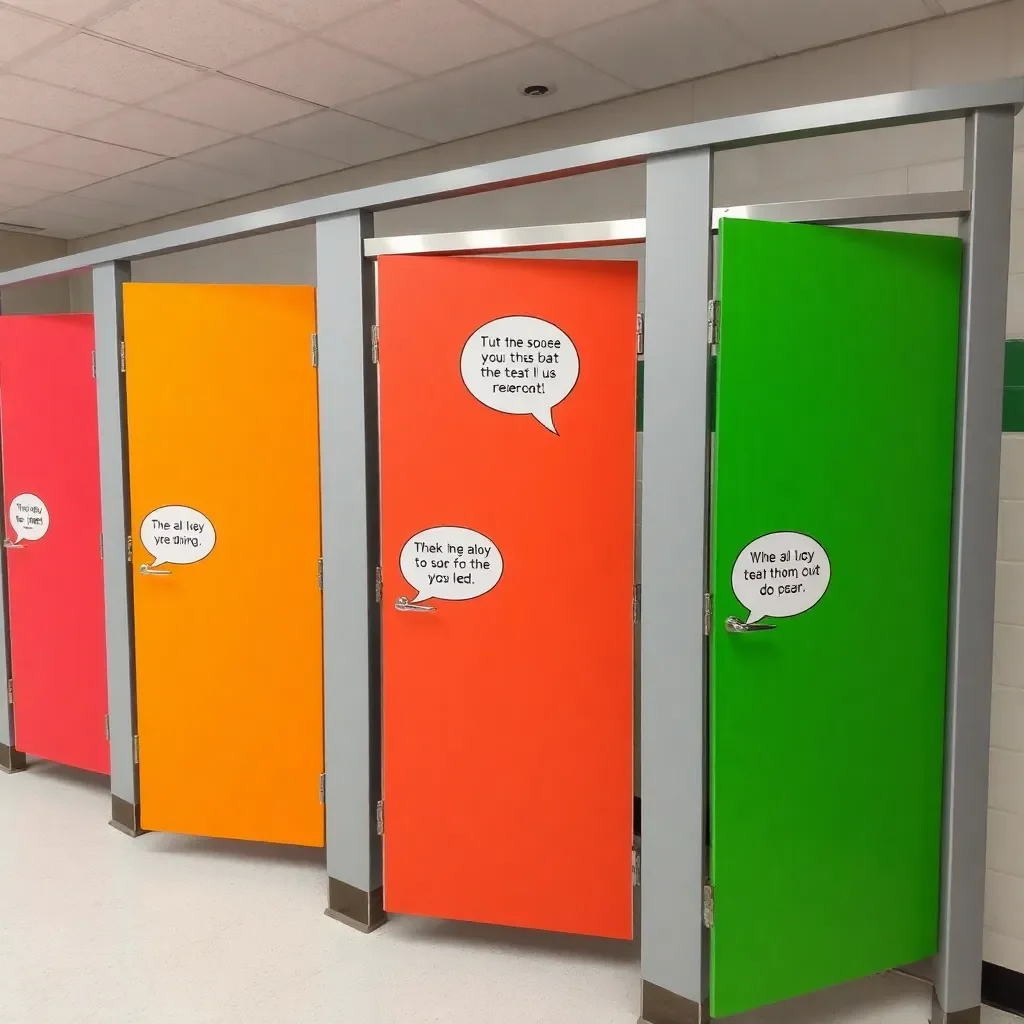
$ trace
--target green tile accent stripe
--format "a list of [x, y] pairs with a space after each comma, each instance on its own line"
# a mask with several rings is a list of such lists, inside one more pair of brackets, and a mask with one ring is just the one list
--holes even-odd
[[1012, 339], [1006, 342], [1003, 414], [1003, 432], [1024, 432], [1024, 340]]

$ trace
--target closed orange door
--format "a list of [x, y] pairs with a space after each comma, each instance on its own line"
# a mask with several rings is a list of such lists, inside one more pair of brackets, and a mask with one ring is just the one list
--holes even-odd
[[318, 780], [323, 769], [322, 630], [319, 583], [320, 529], [317, 379], [311, 356], [311, 335], [315, 330], [315, 290], [301, 287], [128, 284], [124, 289], [125, 351], [132, 535], [141, 822], [143, 829], [314, 846], [325, 842]]
[[637, 270], [635, 263], [392, 256], [379, 261], [383, 645], [384, 895], [388, 911], [620, 938], [632, 935], [633, 711], [633, 612]]

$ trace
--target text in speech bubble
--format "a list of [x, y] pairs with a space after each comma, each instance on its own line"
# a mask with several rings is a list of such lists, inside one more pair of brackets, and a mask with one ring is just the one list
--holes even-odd
[[46, 534], [50, 521], [48, 509], [42, 499], [31, 493], [22, 493], [12, 500], [9, 507], [9, 521], [15, 533], [15, 544], [24, 540], [37, 541]]
[[452, 526], [439, 526], [422, 531], [406, 541], [400, 556], [400, 567], [403, 577], [417, 592], [411, 603], [417, 603], [433, 597], [453, 601], [469, 600], [484, 595], [496, 586], [503, 572], [503, 558], [495, 543], [484, 535], [468, 528]]
[[815, 539], [805, 534], [790, 532], [777, 532], [760, 537], [746, 546], [735, 561], [732, 573], [732, 588], [738, 600], [749, 612], [747, 623], [755, 623], [764, 617], [783, 618], [799, 615], [816, 605], [824, 595], [830, 583], [831, 567], [827, 552]]
[[465, 385], [478, 401], [496, 411], [515, 415], [532, 415], [551, 432], [556, 433], [551, 411], [570, 394], [577, 382], [580, 368], [578, 352], [572, 340], [557, 326], [537, 317], [518, 315], [492, 320], [472, 334], [462, 350], [461, 371]]
[[198, 562], [209, 555], [216, 543], [216, 534], [213, 524], [206, 515], [188, 506], [170, 505], [158, 508], [145, 517], [142, 523], [141, 534], [142, 543], [154, 559], [151, 568], [167, 563], [182, 565]]

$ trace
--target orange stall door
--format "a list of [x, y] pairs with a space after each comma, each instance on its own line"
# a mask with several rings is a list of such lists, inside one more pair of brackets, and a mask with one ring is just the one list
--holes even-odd
[[131, 500], [141, 822], [143, 829], [314, 846], [324, 843], [323, 809], [319, 801], [319, 777], [323, 769], [322, 632], [318, 571], [320, 528], [317, 381], [311, 358], [311, 335], [315, 330], [315, 293], [313, 288], [150, 284], [128, 284], [124, 290], [126, 381]]
[[633, 709], [633, 626], [637, 268], [635, 263], [391, 256], [379, 262], [381, 473], [383, 568], [383, 700], [384, 894], [388, 911], [618, 938], [632, 935]]

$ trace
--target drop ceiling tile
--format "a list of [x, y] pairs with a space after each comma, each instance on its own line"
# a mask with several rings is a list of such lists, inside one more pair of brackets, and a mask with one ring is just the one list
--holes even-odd
[[428, 144], [423, 140], [353, 116], [332, 110], [319, 112], [260, 132], [258, 137], [293, 149], [326, 157], [348, 165], [367, 163], [420, 148]]
[[229, 0], [233, 4], [241, 8], [259, 12], [289, 24], [308, 30], [317, 31], [342, 18], [380, 2], [380, 0]]
[[[538, 44], [345, 105], [346, 111], [406, 133], [437, 141], [447, 141], [614, 98], [631, 92], [630, 87], [566, 53]], [[542, 98], [524, 97], [519, 90], [532, 82], [555, 85], [555, 91]]]
[[595, 66], [641, 89], [648, 89], [694, 78], [761, 59], [769, 55], [735, 32], [726, 22], [698, 6], [694, 0], [668, 0], [660, 5], [612, 20], [557, 38], [554, 42]]
[[331, 106], [387, 89], [408, 80], [408, 75], [317, 39], [307, 38], [228, 69], [226, 74], [325, 106]]
[[257, 180], [265, 187], [293, 182], [341, 170], [345, 166], [337, 161], [320, 156], [289, 149], [260, 139], [248, 137], [228, 141], [192, 154], [189, 159], [202, 165], [215, 167]]
[[[77, 129], [77, 134], [90, 138], [165, 156], [177, 156], [230, 139], [232, 133], [139, 108], [126, 108], [113, 115]], [[0, 145], [2, 145], [3, 131], [0, 125]]]
[[62, 131], [70, 130], [81, 124], [112, 113], [119, 109], [119, 105], [107, 100], [9, 74], [0, 74], [0, 118], [7, 118], [21, 122]]
[[947, 13], [953, 13], [984, 5], [990, 4], [994, 0], [936, 0]]
[[64, 134], [25, 150], [19, 155], [21, 159], [63, 168], [85, 171], [105, 177], [113, 176], [157, 162], [161, 157], [156, 155], [68, 134]]
[[0, 159], [0, 183], [19, 185], [55, 192], [70, 191], [95, 182], [103, 176], [87, 172], [45, 165], [8, 157]]
[[276, 47], [295, 37], [296, 32], [265, 18], [214, 0], [137, 0], [131, 5], [96, 23], [91, 29], [101, 34], [212, 69], [218, 69]]
[[408, 134], [416, 134], [433, 142], [443, 142], [478, 134], [516, 123], [526, 119], [508, 105], [500, 106], [472, 94], [467, 94], [438, 78], [424, 80], [371, 96], [347, 105], [345, 109], [356, 116]]
[[148, 185], [175, 190], [194, 197], [193, 206], [200, 206], [212, 202], [263, 190], [266, 186], [253, 179], [181, 159], [172, 159], [131, 172], [126, 176], [128, 180]]
[[477, 4], [539, 36], [551, 37], [652, 5], [659, 0], [474, 0]]
[[7, 6], [14, 7], [71, 25], [82, 24], [95, 17], [106, 14], [126, 5], [132, 0], [3, 0]]
[[156, 111], [214, 127], [236, 134], [249, 134], [312, 112], [316, 108], [311, 104], [220, 75], [212, 75], [197, 82], [148, 101], [145, 106]]
[[120, 226], [120, 224], [97, 219], [85, 218], [38, 208], [34, 205], [13, 209], [5, 214], [5, 218], [13, 222], [43, 229], [49, 234], [64, 238], [74, 238], [83, 237]]
[[103, 180], [76, 190], [75, 194], [101, 201], [141, 208], [151, 212], [154, 216], [182, 211], [197, 206], [197, 199], [183, 192], [141, 183], [130, 179], [126, 175]]
[[925, 19], [933, 15], [922, 0], [773, 0], [772, 4], [761, 0], [713, 0], [714, 11], [730, 22], [738, 32], [776, 54], [789, 53]]
[[325, 32], [326, 38], [419, 75], [435, 74], [529, 44], [531, 37], [457, 0], [393, 0], [347, 20]]
[[18, 65], [17, 70], [23, 76], [128, 104], [137, 103], [199, 78], [202, 72], [194, 68], [107, 40], [83, 34], [79, 34]]
[[17, 11], [0, 8], [0, 63], [10, 62], [67, 30], [61, 25]]
[[4, 184], [0, 184], [0, 209], [6, 209], [24, 206], [49, 197], [51, 193], [25, 186]]
[[32, 145], [55, 137], [56, 133], [43, 128], [7, 120], [0, 120], [0, 154], [13, 154]]

